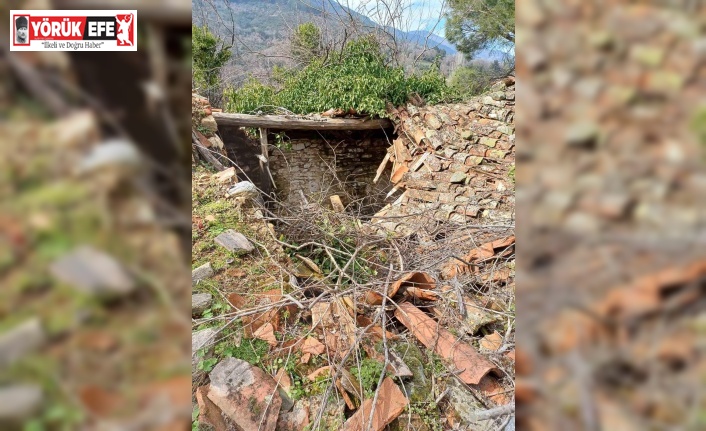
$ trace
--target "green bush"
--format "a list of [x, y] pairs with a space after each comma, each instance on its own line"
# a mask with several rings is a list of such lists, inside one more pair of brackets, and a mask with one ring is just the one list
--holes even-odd
[[221, 39], [209, 31], [208, 27], [200, 27], [192, 24], [192, 61], [195, 84], [204, 88], [209, 89], [217, 86], [221, 69], [231, 57], [231, 47], [225, 45]]
[[446, 101], [450, 101], [458, 98], [458, 93], [451, 87], [446, 84], [446, 79], [440, 71], [440, 65], [438, 61], [435, 61], [430, 68], [420, 75], [414, 75], [408, 78], [407, 86], [409, 92], [415, 92], [424, 98], [427, 103], [434, 104]]
[[254, 113], [259, 110], [264, 106], [272, 103], [275, 98], [275, 92], [274, 88], [263, 84], [251, 77], [247, 80], [243, 86], [236, 91], [228, 88], [224, 93], [227, 101], [225, 105], [225, 110], [231, 112], [250, 113]]
[[421, 75], [406, 77], [402, 67], [393, 67], [387, 64], [379, 43], [373, 36], [366, 36], [350, 42], [336, 58], [325, 60], [321, 58], [315, 58], [301, 70], [277, 70], [275, 80], [281, 88], [277, 90], [273, 87], [262, 84], [252, 78], [238, 89], [230, 88], [225, 91], [226, 102], [225, 109], [230, 112], [254, 113], [267, 106], [278, 106], [299, 114], [322, 112], [331, 109], [353, 109], [360, 113], [386, 117], [386, 103], [391, 103], [396, 106], [404, 104], [411, 93], [416, 93], [430, 103], [436, 103], [452, 99], [452, 94], [437, 66], [431, 68]]
[[484, 92], [489, 88], [491, 80], [489, 71], [486, 70], [478, 66], [464, 66], [456, 69], [451, 76], [450, 81], [450, 85], [456, 93], [460, 94], [466, 97], [478, 95]]

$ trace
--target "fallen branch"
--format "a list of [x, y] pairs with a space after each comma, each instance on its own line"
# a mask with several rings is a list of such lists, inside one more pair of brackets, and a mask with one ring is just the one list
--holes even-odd
[[473, 415], [476, 421], [480, 421], [485, 420], [492, 419], [511, 414], [515, 412], [515, 404], [513, 403], [500, 406], [486, 410], [475, 412]]

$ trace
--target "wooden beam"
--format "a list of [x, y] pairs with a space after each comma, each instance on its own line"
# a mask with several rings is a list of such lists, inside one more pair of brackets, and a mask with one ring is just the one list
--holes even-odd
[[261, 148], [261, 153], [262, 157], [259, 161], [260, 168], [263, 174], [265, 173], [265, 163], [267, 162], [268, 152], [268, 141], [267, 134], [268, 132], [266, 128], [261, 128], [259, 129]]
[[269, 168], [269, 163], [268, 140], [267, 135], [269, 130], [263, 127], [259, 128], [261, 148], [261, 154], [259, 158], [263, 186], [267, 195], [271, 191], [269, 186], [271, 181], [272, 186], [276, 188], [274, 181]]
[[378, 168], [376, 174], [375, 178], [373, 180], [374, 185], [379, 179], [387, 165], [390, 159], [391, 155], [388, 151], [386, 155], [381, 163]]
[[392, 122], [387, 119], [358, 119], [336, 118], [328, 118], [306, 119], [302, 117], [288, 116], [264, 115], [256, 115], [212, 112], [219, 127], [223, 126], [244, 127], [253, 127], [286, 130], [371, 130], [392, 128]]

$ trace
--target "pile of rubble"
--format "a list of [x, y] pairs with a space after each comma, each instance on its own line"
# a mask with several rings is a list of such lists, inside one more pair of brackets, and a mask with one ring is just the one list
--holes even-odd
[[378, 178], [388, 165], [392, 162], [391, 181], [395, 186], [388, 196], [400, 190], [404, 192], [391, 204], [386, 206], [376, 214], [373, 221], [388, 230], [408, 234], [433, 225], [436, 221], [460, 224], [475, 220], [491, 223], [508, 222], [514, 218], [514, 187], [515, 131], [514, 122], [515, 78], [510, 76], [494, 85], [488, 93], [463, 104], [439, 105], [418, 107], [412, 104], [391, 110], [398, 137], [390, 148], [378, 171]]
[[192, 92], [192, 164], [203, 158], [219, 170], [225, 169], [219, 156], [226, 157], [226, 150], [223, 142], [217, 133], [218, 127], [215, 119], [212, 114], [214, 112], [221, 112], [222, 110], [217, 108], [213, 108], [207, 98]]
[[[233, 166], [215, 173], [196, 167], [193, 181], [194, 209], [194, 239], [192, 376], [196, 389], [194, 400], [199, 406], [199, 422], [221, 430], [233, 428], [274, 430], [331, 429], [383, 431], [389, 425], [421, 430], [438, 429], [439, 424], [450, 429], [504, 429], [513, 417], [514, 343], [514, 77], [496, 83], [489, 94], [463, 104], [416, 107], [412, 105], [393, 110], [398, 136], [379, 168], [380, 175], [392, 163], [392, 180], [401, 195], [366, 224], [345, 209], [338, 196], [331, 196], [332, 208], [309, 201], [278, 217], [268, 212], [252, 183], [238, 177]], [[195, 144], [218, 154], [221, 143], [210, 123], [213, 110], [205, 99], [193, 95]], [[379, 228], [403, 234], [380, 238]]]
[[[200, 424], [210, 424], [216, 430], [226, 430], [233, 423], [237, 429], [301, 430], [314, 423], [317, 429], [332, 429], [335, 423], [347, 430], [361, 430], [371, 420], [373, 431], [381, 431], [411, 406], [424, 400], [436, 407], [442, 400], [453, 406], [435, 414], [434, 421], [466, 426], [474, 424], [482, 429], [496, 429], [495, 418], [482, 416], [486, 409], [503, 405], [503, 415], [511, 414], [512, 393], [509, 386], [514, 364], [514, 349], [509, 327], [504, 335], [495, 331], [483, 332], [483, 328], [497, 328], [502, 314], [492, 315], [495, 306], [479, 307], [476, 299], [446, 284], [483, 269], [487, 262], [510, 257], [514, 252], [514, 239], [512, 235], [483, 245], [472, 250], [460, 260], [452, 259], [436, 268], [434, 273], [439, 282], [428, 273], [411, 272], [390, 284], [387, 291], [345, 292], [340, 297], [325, 291], [311, 298], [299, 289], [283, 294], [281, 289], [264, 292], [255, 303], [244, 294], [221, 292], [227, 296], [231, 318], [242, 321], [242, 332], [237, 332], [240, 344], [256, 339], [267, 342], [272, 360], [264, 362], [266, 370], [234, 357], [221, 358], [208, 375], [208, 383], [196, 389]], [[203, 355], [212, 355], [221, 330], [210, 327], [194, 333], [192, 366], [196, 368]], [[382, 375], [375, 377], [374, 392], [366, 393], [362, 381], [353, 376], [360, 365], [354, 358], [361, 355], [379, 364]], [[429, 374], [420, 358], [408, 352], [417, 342], [433, 352], [450, 375], [439, 371]], [[327, 387], [325, 394], [295, 399], [293, 381], [302, 379]], [[458, 328], [464, 333], [478, 335], [478, 347], [457, 330], [446, 329], [453, 315], [446, 307], [457, 302], [458, 295], [462, 295], [458, 307], [466, 309], [466, 318], [459, 317]], [[246, 253], [253, 252], [252, 244], [239, 233], [231, 231], [219, 235], [214, 242], [224, 248], [234, 248], [222, 236], [239, 238], [238, 250]], [[214, 301], [210, 294], [194, 294], [193, 315], [200, 317], [206, 302]], [[215, 275], [209, 263], [193, 270], [195, 284]], [[508, 281], [509, 273], [499, 271], [488, 283]], [[319, 274], [318, 265], [299, 255], [299, 260]], [[299, 273], [289, 283], [306, 283], [307, 277]], [[428, 400], [419, 385], [432, 391], [435, 402]], [[436, 379], [437, 389], [422, 383], [428, 379]], [[282, 338], [292, 327], [297, 328], [290, 338]], [[205, 379], [195, 368], [194, 379]]]

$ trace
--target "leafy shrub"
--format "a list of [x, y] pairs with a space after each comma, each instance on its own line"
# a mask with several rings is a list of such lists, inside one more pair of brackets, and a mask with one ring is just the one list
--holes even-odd
[[436, 103], [450, 99], [452, 94], [437, 66], [431, 68], [421, 75], [406, 77], [402, 67], [393, 67], [387, 64], [379, 43], [373, 36], [365, 36], [349, 42], [337, 58], [325, 60], [321, 58], [315, 58], [306, 66], [300, 70], [276, 70], [275, 80], [281, 87], [278, 92], [274, 87], [262, 84], [253, 79], [248, 80], [242, 87], [237, 89], [231, 88], [226, 90], [226, 110], [232, 112], [254, 113], [268, 105], [281, 107], [298, 114], [321, 112], [334, 108], [353, 109], [360, 113], [386, 116], [386, 103], [391, 103], [396, 106], [404, 104], [411, 93], [416, 93], [429, 102]]
[[459, 94], [461, 94], [465, 97], [477, 95], [482, 93], [488, 89], [491, 81], [489, 72], [482, 67], [478, 66], [463, 66], [465, 67], [460, 67], [453, 72], [450, 79], [450, 86]]
[[231, 56], [231, 47], [225, 45], [222, 40], [210, 32], [208, 28], [192, 25], [192, 53], [193, 69], [195, 84], [210, 89], [217, 85], [221, 68], [227, 63]]
[[209, 31], [208, 27], [201, 27], [192, 25], [192, 60], [193, 80], [192, 85], [198, 88], [201, 94], [208, 98], [214, 106], [219, 106], [221, 101], [221, 82], [220, 80], [221, 70], [231, 58], [231, 46], [227, 46], [221, 39]]
[[407, 86], [409, 92], [416, 92], [425, 99], [427, 103], [435, 104], [440, 102], [449, 101], [457, 98], [457, 93], [450, 87], [446, 83], [446, 79], [441, 72], [439, 62], [435, 61], [432, 66], [420, 75], [414, 75], [408, 78]]
[[275, 98], [275, 88], [263, 84], [251, 77], [236, 91], [229, 89], [224, 93], [227, 99], [225, 106], [227, 111], [231, 112], [254, 113], [264, 106], [273, 102]]

